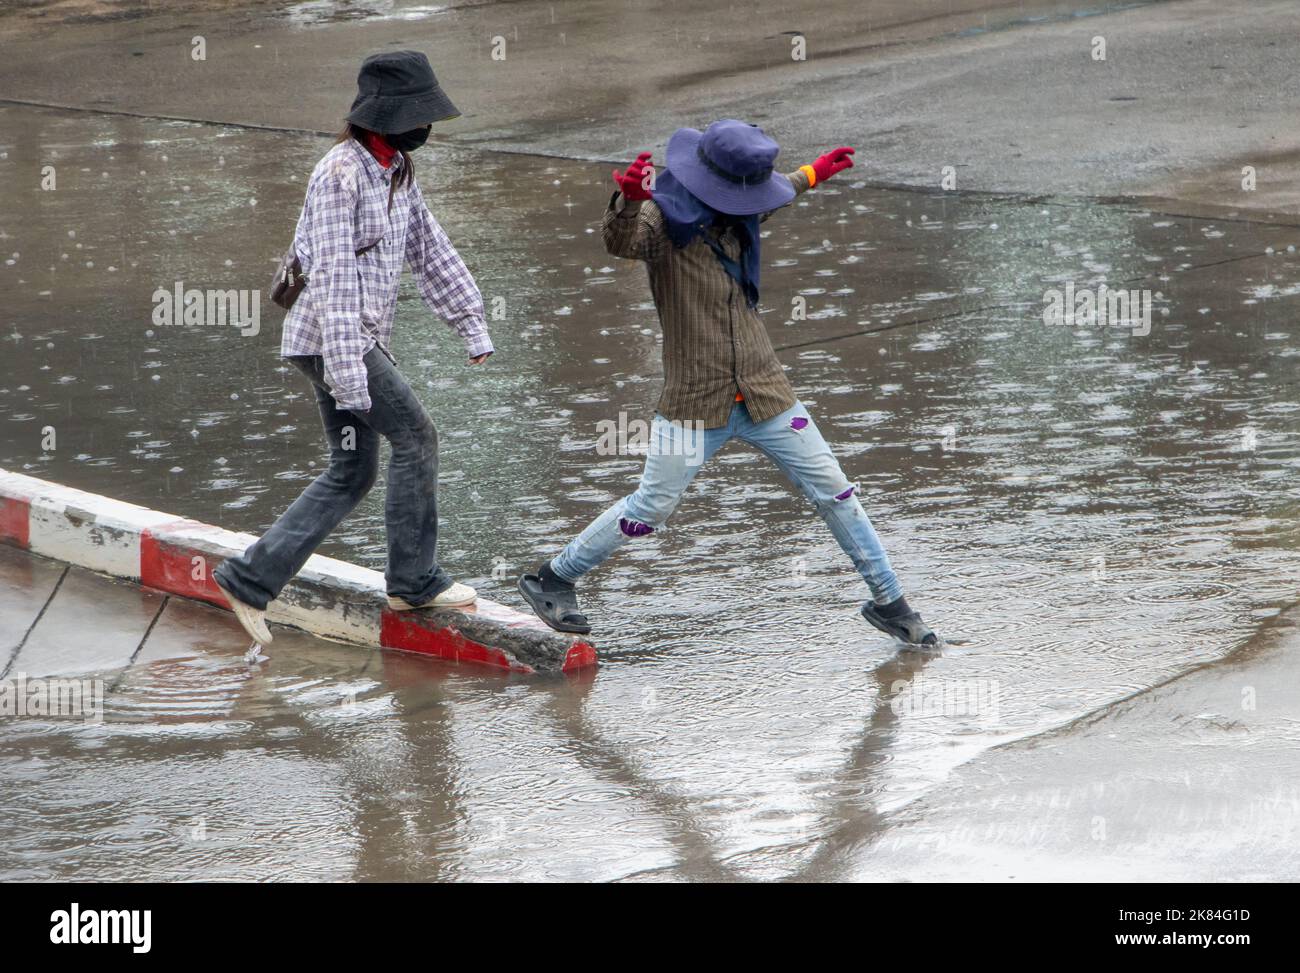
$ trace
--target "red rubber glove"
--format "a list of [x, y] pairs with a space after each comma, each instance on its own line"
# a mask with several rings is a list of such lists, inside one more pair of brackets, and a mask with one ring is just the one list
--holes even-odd
[[853, 166], [853, 162], [850, 157], [854, 154], [854, 149], [850, 147], [840, 147], [821, 156], [814, 161], [811, 166], [814, 171], [817, 182], [822, 182], [839, 172]]
[[651, 194], [648, 187], [653, 169], [650, 152], [641, 152], [635, 162], [630, 165], [625, 172], [613, 171], [613, 178], [627, 201], [642, 201], [651, 199]]

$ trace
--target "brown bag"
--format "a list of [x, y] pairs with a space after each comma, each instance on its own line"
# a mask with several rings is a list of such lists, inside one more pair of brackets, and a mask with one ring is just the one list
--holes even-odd
[[[282, 257], [276, 272], [268, 288], [271, 301], [286, 310], [292, 307], [306, 286], [309, 276], [303, 273], [299, 258], [291, 247]], [[382, 239], [355, 251], [355, 256], [359, 257], [379, 244]]]
[[[292, 247], [283, 255], [268, 289], [271, 302], [287, 310], [292, 307], [307, 284], [308, 275], [303, 274], [300, 261]], [[390, 180], [387, 211], [391, 212], [396, 184], [396, 177]], [[354, 252], [358, 258], [382, 242], [382, 238]]]

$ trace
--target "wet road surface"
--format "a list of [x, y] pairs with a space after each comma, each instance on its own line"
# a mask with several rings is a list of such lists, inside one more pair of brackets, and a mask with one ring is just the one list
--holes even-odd
[[[947, 782], [1054, 730], [1061, 775], [1097, 759], [1077, 720], [1198, 667], [1233, 659], [1296, 594], [1300, 446], [1299, 227], [1173, 217], [1135, 207], [886, 191], [855, 183], [848, 173], [765, 224], [764, 317], [794, 384], [855, 481], [913, 601], [954, 644], [939, 658], [901, 654], [856, 615], [865, 590], [821, 523], [758, 453], [733, 443], [699, 476], [667, 530], [628, 546], [584, 587], [603, 663], [595, 678], [554, 682], [494, 676], [285, 634], [260, 668], [242, 663], [244, 644], [227, 615], [171, 599], [133, 665], [102, 649], [104, 632], [37, 638], [26, 661], [81, 664], [110, 683], [103, 724], [9, 720], [0, 739], [0, 876], [29, 878], [899, 878], [873, 843], [915, 834], [907, 809], [942, 801]], [[6, 313], [0, 328], [0, 466], [239, 530], [263, 530], [322, 465], [319, 424], [301, 379], [278, 364], [278, 316], [264, 303], [258, 335], [227, 327], [154, 325], [152, 293], [175, 286], [260, 289], [291, 233], [306, 175], [326, 144], [312, 137], [8, 107], [0, 110], [0, 235]], [[485, 369], [468, 368], [459, 341], [404, 289], [394, 349], [441, 430], [442, 557], [453, 575], [513, 604], [512, 581], [635, 485], [640, 457], [597, 455], [600, 422], [649, 418], [660, 386], [659, 335], [642, 268], [605, 255], [596, 228], [609, 191], [607, 166], [440, 148], [418, 159], [426, 195], [481, 283], [498, 352]], [[1043, 324], [1044, 292], [1069, 282], [1155, 291], [1151, 331]], [[382, 483], [321, 552], [382, 567]], [[57, 596], [118, 606], [137, 620], [160, 612], [156, 595], [88, 577]], [[1159, 706], [1129, 706], [1120, 729], [1131, 748], [1178, 748], [1155, 732], [1172, 718]], [[48, 566], [12, 554], [5, 569], [39, 575], [11, 586], [39, 604]], [[979, 711], [926, 704], [951, 687], [988, 693]], [[1262, 860], [1271, 877], [1294, 877], [1293, 862]], [[56, 165], [57, 190], [39, 189], [44, 163]], [[1058, 856], [1042, 867], [1055, 878], [1071, 864]], [[945, 863], [923, 854], [908, 874]], [[1293, 816], [1267, 824], [1293, 835]]]
[[[662, 0], [647, 6], [612, 0], [450, 0], [309, 0], [299, 3], [240, 0], [66, 0], [0, 9], [0, 99], [319, 131], [335, 131], [349, 101], [358, 60], [373, 51], [414, 47], [427, 51], [462, 116], [439, 126], [435, 140], [568, 158], [623, 160], [661, 144], [678, 125], [702, 127], [718, 116], [746, 119], [776, 132], [792, 166], [838, 144], [854, 144], [864, 178], [880, 184], [937, 189], [949, 166], [960, 190], [1100, 197], [1141, 195], [1177, 199], [1173, 212], [1243, 208], [1293, 214], [1300, 210], [1300, 116], [1295, 65], [1300, 7], [1288, 0], [873, 0]], [[1247, 165], [1255, 175], [1251, 188], [1241, 182]], [[195, 37], [204, 39], [202, 59], [195, 59]]]

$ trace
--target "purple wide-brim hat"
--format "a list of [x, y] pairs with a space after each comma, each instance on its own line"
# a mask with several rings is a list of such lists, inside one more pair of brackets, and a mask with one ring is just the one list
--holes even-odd
[[774, 163], [780, 147], [756, 126], [733, 119], [723, 119], [710, 124], [704, 132], [689, 128], [678, 129], [669, 140], [666, 152], [667, 167], [688, 190], [708, 206], [727, 215], [746, 216], [768, 212], [790, 203], [796, 194], [793, 185], [785, 175], [774, 170]]

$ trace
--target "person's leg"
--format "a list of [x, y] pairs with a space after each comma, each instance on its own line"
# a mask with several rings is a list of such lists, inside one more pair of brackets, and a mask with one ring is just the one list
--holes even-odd
[[737, 432], [739, 438], [757, 447], [771, 458], [812, 503], [869, 587], [877, 604], [886, 604], [902, 597], [903, 591], [876, 531], [856, 495], [856, 486], [847, 480], [837, 460], [804, 406], [797, 401], [792, 408], [761, 423], [743, 422]]
[[323, 382], [321, 358], [313, 356], [289, 359], [311, 380], [330, 450], [330, 464], [260, 538], [240, 556], [226, 560], [213, 574], [224, 589], [245, 603], [263, 611], [301, 567], [329, 533], [351, 512], [373, 485], [377, 475], [379, 456], [379, 437], [354, 413], [337, 409]]
[[591, 627], [577, 603], [575, 580], [595, 567], [630, 539], [643, 537], [662, 527], [703, 463], [730, 438], [730, 425], [706, 431], [693, 424], [674, 423], [657, 415], [652, 425], [649, 451], [638, 490], [609, 507], [555, 558], [542, 564], [536, 574], [522, 574], [518, 589], [542, 620], [559, 631], [586, 634]]
[[454, 584], [437, 563], [437, 502], [438, 446], [436, 428], [417, 396], [391, 360], [376, 346], [365, 357], [372, 408], [364, 418], [369, 427], [387, 439], [391, 446], [385, 512], [389, 560], [385, 572], [388, 594], [412, 606], [423, 606]]
[[636, 491], [613, 504], [574, 539], [549, 564], [561, 581], [573, 582], [600, 564], [629, 540], [645, 536], [663, 527], [701, 466], [731, 437], [729, 427], [703, 430], [688, 424], [673, 422], [657, 415], [652, 423], [649, 450], [640, 483]]
[[905, 642], [927, 646], [938, 645], [938, 637], [909, 606], [877, 534], [857, 498], [855, 486], [849, 482], [803, 404], [798, 402], [790, 409], [757, 425], [746, 419], [738, 424], [737, 436], [764, 451], [808, 497], [870, 588], [873, 598], [862, 606], [861, 613], [873, 627]]

